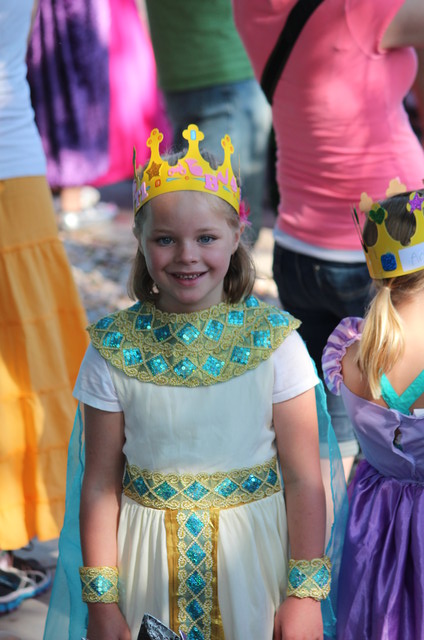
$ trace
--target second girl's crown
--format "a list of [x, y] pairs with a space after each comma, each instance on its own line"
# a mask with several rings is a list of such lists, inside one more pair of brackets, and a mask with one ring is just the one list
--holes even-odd
[[414, 191], [409, 194], [405, 207], [405, 213], [415, 218], [415, 230], [407, 244], [403, 245], [391, 236], [386, 226], [386, 220], [388, 216], [388, 211], [378, 203], [372, 203], [370, 207], [360, 207], [376, 225], [377, 235], [375, 243], [371, 245], [363, 244], [364, 250], [369, 271], [372, 278], [377, 279], [391, 278], [408, 274], [424, 269], [424, 196], [421, 191]]
[[133, 158], [134, 168], [133, 204], [135, 216], [144, 204], [160, 194], [178, 191], [195, 191], [212, 194], [221, 198], [231, 205], [239, 215], [240, 211], [240, 190], [231, 165], [231, 156], [235, 150], [228, 134], [220, 141], [224, 151], [224, 161], [215, 171], [202, 156], [199, 150], [199, 142], [204, 139], [204, 135], [195, 124], [191, 124], [181, 133], [188, 142], [188, 149], [186, 155], [178, 160], [177, 164], [173, 166], [161, 157], [159, 150], [160, 143], [163, 139], [163, 134], [157, 129], [152, 130], [146, 144], [151, 150], [151, 157], [142, 175], [137, 174], [136, 168], [135, 149]]

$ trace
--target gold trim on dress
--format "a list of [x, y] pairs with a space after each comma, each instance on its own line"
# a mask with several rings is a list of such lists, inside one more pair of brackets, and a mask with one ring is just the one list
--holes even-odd
[[254, 467], [209, 474], [163, 474], [143, 470], [134, 465], [126, 465], [123, 483], [123, 493], [144, 507], [164, 510], [169, 578], [169, 595], [170, 627], [175, 630], [183, 631], [187, 638], [198, 640], [225, 640], [218, 599], [217, 548], [220, 510], [237, 507], [281, 492], [281, 486], [276, 456], [270, 460]]
[[273, 495], [281, 489], [278, 473], [276, 456], [265, 463], [249, 468], [239, 469], [223, 472], [175, 475], [177, 474], [164, 474], [143, 470], [134, 465], [126, 464], [123, 485], [123, 493], [145, 507], [156, 509], [209, 509], [213, 508], [224, 509], [231, 508]]

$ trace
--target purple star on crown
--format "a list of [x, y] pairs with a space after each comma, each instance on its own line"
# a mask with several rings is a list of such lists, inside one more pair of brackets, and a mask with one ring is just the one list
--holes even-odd
[[410, 207], [410, 211], [412, 212], [417, 209], [422, 211], [422, 205], [424, 201], [424, 197], [420, 195], [418, 194], [420, 193], [415, 193], [414, 197], [409, 201]]

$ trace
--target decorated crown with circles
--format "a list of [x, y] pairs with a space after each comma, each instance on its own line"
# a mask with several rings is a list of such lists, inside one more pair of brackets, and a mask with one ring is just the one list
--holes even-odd
[[[404, 275], [424, 269], [424, 190], [410, 192], [405, 207], [405, 212], [415, 218], [415, 230], [409, 240], [408, 244], [404, 245], [390, 235], [386, 225], [388, 211], [378, 202], [374, 202], [366, 193], [362, 193], [359, 208], [376, 224], [377, 234], [377, 241], [371, 245], [362, 241], [369, 272], [372, 278], [377, 279], [390, 278]], [[386, 193], [388, 197], [406, 192], [406, 186], [400, 183], [398, 179], [392, 180]], [[355, 211], [357, 223], [358, 218]]]
[[156, 128], [152, 130], [146, 144], [152, 150], [149, 162], [141, 175], [137, 174], [135, 149], [133, 159], [134, 168], [133, 201], [134, 215], [136, 215], [142, 206], [157, 196], [166, 193], [180, 191], [195, 191], [214, 195], [224, 200], [234, 208], [240, 216], [240, 204], [241, 196], [239, 187], [231, 165], [231, 156], [235, 151], [228, 134], [220, 141], [224, 151], [224, 161], [215, 171], [202, 156], [199, 149], [199, 142], [204, 139], [204, 135], [195, 124], [190, 124], [182, 133], [183, 138], [188, 141], [188, 148], [185, 156], [179, 159], [176, 165], [170, 165], [160, 155], [159, 147], [164, 135]]

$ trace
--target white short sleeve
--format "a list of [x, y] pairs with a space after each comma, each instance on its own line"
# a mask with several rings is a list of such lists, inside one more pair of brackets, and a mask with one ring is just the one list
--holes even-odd
[[109, 370], [108, 365], [106, 361], [90, 343], [87, 349], [81, 365], [74, 389], [73, 394], [80, 402], [101, 410], [113, 412], [118, 412], [122, 410]]
[[295, 397], [316, 386], [319, 382], [319, 378], [315, 372], [313, 363], [311, 359], [304, 343], [297, 331], [293, 331], [273, 354], [272, 356], [274, 367], [274, 378], [273, 401], [274, 404], [288, 400]]

